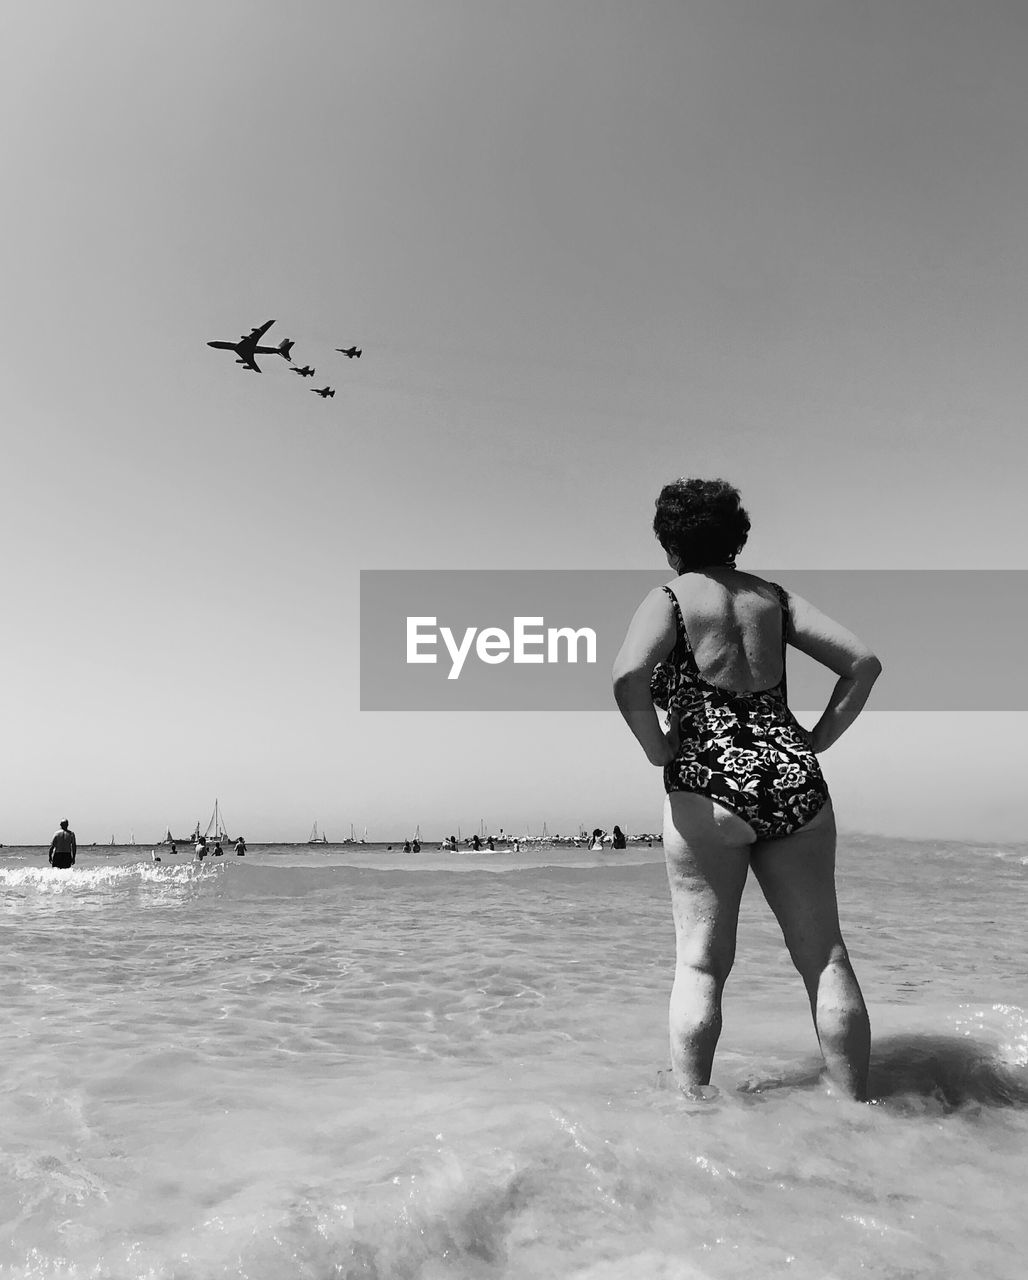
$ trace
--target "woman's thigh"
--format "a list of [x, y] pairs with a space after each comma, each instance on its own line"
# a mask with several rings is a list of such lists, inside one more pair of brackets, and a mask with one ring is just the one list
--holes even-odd
[[788, 948], [800, 969], [826, 964], [833, 949], [842, 944], [838, 913], [835, 878], [836, 826], [830, 800], [812, 820], [790, 836], [755, 843], [751, 851], [751, 865], [763, 892], [782, 929]]
[[746, 821], [705, 797], [683, 792], [673, 792], [666, 797], [664, 820], [664, 847], [675, 922], [679, 963], [709, 967], [726, 975], [733, 961], [739, 906], [747, 875], [755, 835]]

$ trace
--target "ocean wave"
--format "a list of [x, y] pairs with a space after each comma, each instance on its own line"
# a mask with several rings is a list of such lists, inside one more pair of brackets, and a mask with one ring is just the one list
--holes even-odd
[[[984, 1109], [1028, 1108], [1028, 1014], [1018, 1006], [997, 1004], [988, 1006], [963, 1005], [947, 1019], [952, 1030], [920, 1030], [873, 1036], [869, 1078], [869, 1094], [873, 1105], [909, 1116], [978, 1112]], [[770, 1074], [751, 1074], [735, 1087], [737, 1092], [753, 1100], [791, 1090], [820, 1090], [827, 1080], [822, 1060], [812, 1059]], [[658, 1089], [674, 1089], [670, 1069], [658, 1071]]]
[[889, 1036], [874, 1043], [869, 1090], [876, 1101], [906, 1109], [938, 1111], [949, 1113], [975, 1107], [1000, 1108], [1028, 1108], [1028, 1024], [1024, 1011], [1012, 1006], [995, 1006], [970, 1016], [962, 1034], [928, 1033]]
[[195, 884], [218, 876], [221, 870], [220, 866], [205, 866], [201, 864], [168, 865], [138, 862], [130, 865], [112, 866], [75, 867], [65, 870], [56, 870], [46, 866], [17, 866], [0, 868], [0, 889], [20, 890], [52, 895], [77, 894], [132, 884], [181, 885]]
[[994, 1044], [999, 1060], [1009, 1068], [1028, 1068], [1028, 1012], [1016, 1005], [995, 1004], [986, 1006], [963, 1005], [954, 1020], [956, 1028], [966, 1037], [985, 1036]]

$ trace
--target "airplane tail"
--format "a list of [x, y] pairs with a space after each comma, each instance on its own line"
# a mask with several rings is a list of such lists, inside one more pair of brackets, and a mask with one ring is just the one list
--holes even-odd
[[286, 360], [291, 362], [291, 357], [290, 352], [294, 344], [294, 340], [284, 339], [279, 346], [278, 351]]

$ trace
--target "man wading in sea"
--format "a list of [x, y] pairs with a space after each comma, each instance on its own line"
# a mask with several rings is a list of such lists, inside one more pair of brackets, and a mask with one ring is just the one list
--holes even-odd
[[77, 843], [75, 833], [69, 829], [69, 820], [63, 819], [58, 830], [53, 836], [48, 853], [48, 861], [51, 866], [58, 869], [67, 869], [75, 864], [77, 851]]

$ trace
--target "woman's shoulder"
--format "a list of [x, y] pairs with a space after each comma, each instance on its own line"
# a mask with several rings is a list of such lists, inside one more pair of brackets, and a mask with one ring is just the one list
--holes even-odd
[[774, 597], [781, 601], [788, 594], [781, 585], [755, 574], [735, 569], [715, 575], [703, 572], [689, 572], [681, 575], [662, 589], [671, 592], [677, 600], [700, 599], [711, 594], [735, 596], [749, 592], [759, 594], [769, 599]]
[[679, 606], [679, 598], [673, 582], [652, 588], [643, 599], [638, 608], [637, 617], [662, 622], [673, 617]]

